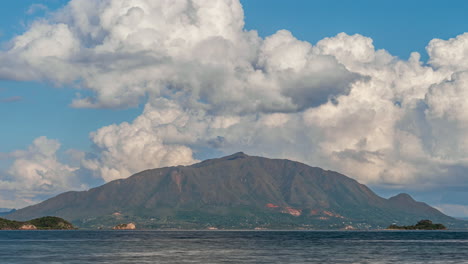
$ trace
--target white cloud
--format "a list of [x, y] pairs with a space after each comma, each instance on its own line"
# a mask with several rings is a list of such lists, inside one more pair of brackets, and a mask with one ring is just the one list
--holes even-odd
[[38, 137], [26, 151], [16, 151], [11, 153], [11, 156], [15, 158], [15, 160], [8, 171], [8, 174], [15, 175], [15, 179], [24, 182], [26, 186], [28, 186], [42, 190], [47, 190], [52, 189], [56, 186], [67, 187], [68, 179], [76, 169], [62, 164], [57, 160], [56, 153], [60, 147], [60, 143], [55, 140], [51, 140], [44, 137]]
[[454, 38], [447, 40], [435, 39], [431, 40], [429, 44], [426, 49], [430, 57], [429, 63], [435, 67], [440, 68], [448, 68], [449, 70], [456, 71], [464, 70], [468, 69], [468, 33], [464, 33]]
[[453, 74], [450, 79], [444, 81], [438, 84], [435, 84], [430, 87], [426, 95], [426, 101], [428, 105], [427, 115], [431, 118], [436, 119], [443, 119], [449, 121], [468, 121], [468, 103], [466, 99], [468, 95], [468, 72], [464, 71], [462, 72], [458, 72]]
[[0, 77], [21, 80], [50, 80], [60, 85], [73, 84], [93, 92], [93, 96], [76, 98], [71, 105], [75, 107], [125, 107], [137, 105], [145, 96], [174, 98], [188, 107], [200, 107], [218, 112], [241, 113], [285, 111], [290, 112], [325, 103], [329, 99], [349, 92], [351, 82], [359, 78], [358, 74], [350, 73], [332, 57], [314, 53], [311, 44], [296, 39], [290, 32], [280, 31], [265, 40], [258, 37], [256, 31], [244, 31], [243, 10], [238, 0], [230, 0], [128, 1], [117, 0], [107, 1], [73, 0], [65, 8], [54, 15], [52, 19], [37, 21], [27, 32], [13, 39], [11, 49], [0, 55], [5, 62], [0, 69]]
[[340, 171], [365, 183], [414, 186], [436, 185], [442, 182], [464, 182], [467, 178], [453, 171], [467, 165], [468, 143], [466, 123], [468, 107], [464, 99], [468, 88], [467, 65], [468, 36], [464, 34], [449, 40], [433, 40], [428, 44], [429, 64], [421, 63], [419, 53], [414, 53], [405, 61], [383, 50], [376, 50], [370, 38], [358, 34], [350, 36], [344, 33], [320, 41], [315, 45], [297, 39], [290, 31], [282, 30], [265, 38], [259, 37], [256, 32], [244, 30], [243, 10], [238, 0], [188, 0], [168, 1], [133, 0], [110, 0], [106, 1], [74, 0], [50, 18], [34, 23], [28, 31], [12, 40], [11, 48], [0, 53], [0, 77], [19, 80], [48, 80], [60, 85], [72, 84], [86, 91], [72, 102], [72, 106], [100, 108], [131, 107], [144, 102], [146, 110], [132, 122], [107, 126], [91, 133], [91, 140], [98, 147], [94, 157], [80, 156], [83, 167], [108, 180], [124, 177], [144, 169], [195, 162], [194, 153], [207, 148], [227, 153], [241, 150], [253, 154], [294, 159], [310, 164]]
[[78, 177], [74, 174], [78, 168], [71, 167], [60, 162], [57, 157], [57, 152], [60, 147], [60, 142], [44, 137], [39, 137], [33, 141], [32, 145], [29, 146], [27, 150], [18, 150], [4, 155], [3, 159], [8, 159], [12, 161], [11, 166], [0, 177], [0, 187], [1, 191], [0, 199], [9, 200], [9, 204], [15, 203], [15, 207], [21, 207], [32, 203], [37, 202], [38, 196], [47, 196], [74, 189], [83, 189], [87, 187], [84, 183], [80, 183]]
[[165, 166], [188, 165], [196, 162], [192, 157], [193, 154], [190, 148], [178, 143], [185, 140], [185, 136], [177, 130], [184, 127], [188, 120], [177, 106], [171, 104], [161, 100], [161, 104], [154, 108], [148, 104], [143, 114], [135, 120], [132, 124], [126, 123], [104, 127], [95, 132], [91, 136], [92, 140], [100, 150], [100, 157], [93, 159], [84, 159], [83, 164], [86, 168], [96, 172], [100, 175], [107, 181], [127, 177], [142, 170]]

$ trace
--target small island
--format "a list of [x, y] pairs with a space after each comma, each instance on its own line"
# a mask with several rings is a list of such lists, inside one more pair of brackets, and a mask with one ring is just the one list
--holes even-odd
[[57, 217], [48, 216], [46, 217], [37, 218], [29, 221], [22, 222], [0, 218], [0, 230], [71, 230], [76, 229], [72, 224], [65, 220], [61, 218]]
[[120, 224], [112, 228], [114, 230], [134, 230], [136, 229], [136, 225], [133, 223], [130, 223], [126, 224]]
[[406, 226], [399, 226], [394, 224], [390, 225], [387, 229], [396, 230], [443, 230], [448, 229], [442, 224], [433, 224], [432, 221], [428, 220], [420, 220], [416, 225]]

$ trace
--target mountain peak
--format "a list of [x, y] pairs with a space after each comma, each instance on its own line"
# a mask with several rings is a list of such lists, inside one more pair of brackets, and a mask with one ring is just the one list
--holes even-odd
[[403, 193], [401, 193], [397, 195], [390, 198], [389, 199], [390, 201], [401, 202], [415, 202], [415, 201], [409, 194]]
[[219, 158], [217, 158], [205, 160], [199, 163], [194, 164], [188, 167], [197, 168], [203, 167], [219, 163], [220, 162], [230, 161], [235, 160], [248, 158], [249, 156], [242, 152], [238, 152], [233, 154]]
[[250, 157], [243, 152], [238, 152], [233, 154], [222, 158], [224, 160], [233, 160], [243, 158], [245, 158]]

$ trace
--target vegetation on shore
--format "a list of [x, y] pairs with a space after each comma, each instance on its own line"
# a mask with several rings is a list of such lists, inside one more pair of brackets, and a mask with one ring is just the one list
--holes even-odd
[[433, 221], [427, 220], [420, 220], [416, 225], [406, 226], [400, 226], [393, 224], [388, 227], [388, 229], [401, 230], [443, 230], [448, 229], [442, 224], [435, 224], [431, 222]]
[[24, 222], [16, 221], [0, 218], [0, 230], [71, 230], [76, 228], [73, 225], [67, 221], [61, 218], [57, 217], [47, 216], [48, 217], [43, 217]]

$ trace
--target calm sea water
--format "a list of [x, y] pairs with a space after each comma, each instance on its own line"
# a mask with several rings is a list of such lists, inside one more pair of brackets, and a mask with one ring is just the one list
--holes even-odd
[[307, 231], [257, 231], [253, 232], [243, 231], [76, 231], [0, 231], [0, 263], [144, 263], [468, 263], [468, 232], [453, 232], [449, 231], [437, 232], [401, 232], [397, 231], [373, 232]]

